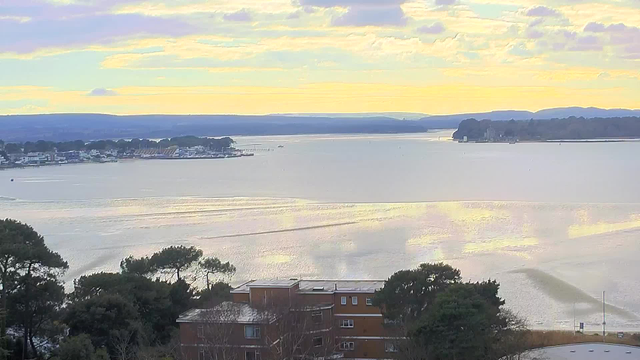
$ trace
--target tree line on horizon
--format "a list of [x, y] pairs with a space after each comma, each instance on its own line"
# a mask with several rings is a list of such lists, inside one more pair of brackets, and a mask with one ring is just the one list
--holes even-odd
[[606, 138], [631, 138], [640, 137], [640, 117], [591, 118], [575, 117], [570, 118], [545, 120], [498, 121], [469, 119], [462, 121], [453, 135], [454, 139], [461, 140], [466, 136], [469, 141], [483, 140], [488, 129], [494, 129], [498, 137], [504, 139], [515, 138], [526, 141], [565, 140], [576, 140]]
[[230, 148], [235, 142], [232, 138], [228, 137], [218, 138], [214, 138], [191, 136], [181, 136], [179, 137], [167, 138], [159, 140], [145, 139], [139, 139], [101, 140], [86, 142], [81, 140], [58, 142], [40, 140], [33, 142], [29, 141], [21, 143], [6, 143], [0, 139], [0, 151], [10, 154], [58, 151], [57, 152], [103, 150], [116, 150], [124, 152], [131, 150], [151, 148], [167, 148], [172, 146], [185, 147], [203, 146], [214, 151], [221, 151]]

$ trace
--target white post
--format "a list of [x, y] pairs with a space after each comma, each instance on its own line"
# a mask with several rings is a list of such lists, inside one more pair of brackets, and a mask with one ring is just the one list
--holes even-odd
[[602, 322], [603, 328], [603, 342], [606, 342], [606, 321], [605, 302], [605, 291], [603, 291], [603, 297], [602, 295], [603, 303], [603, 324]]

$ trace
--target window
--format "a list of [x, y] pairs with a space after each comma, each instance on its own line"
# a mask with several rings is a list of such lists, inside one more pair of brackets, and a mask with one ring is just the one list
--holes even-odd
[[257, 326], [245, 326], [245, 338], [248, 339], [259, 339], [260, 337], [260, 328]]
[[341, 299], [341, 305], [346, 305], [347, 303], [347, 298], [346, 296], [342, 296]]
[[261, 360], [261, 356], [259, 351], [246, 351], [245, 354], [245, 360]]
[[341, 342], [339, 346], [339, 350], [346, 351], [353, 351], [355, 348], [355, 343], [353, 342]]
[[352, 319], [343, 319], [345, 320], [341, 320], [341, 328], [353, 328], [354, 326], [354, 320]]
[[358, 305], [358, 300], [357, 296], [353, 296], [352, 299], [352, 305]]
[[322, 324], [323, 320], [323, 316], [322, 312], [313, 312], [311, 316], [312, 318], [312, 322], [315, 324]]
[[371, 298], [366, 298], [366, 305], [368, 306], [372, 306], [373, 304], [373, 299]]
[[202, 350], [199, 350], [198, 356], [198, 360], [205, 360], [205, 354], [204, 349], [200, 349]]
[[323, 338], [321, 337], [314, 337], [313, 340], [313, 346], [315, 347], [319, 347], [323, 346]]
[[203, 325], [198, 325], [197, 330], [197, 337], [199, 338], [203, 338], [204, 336], [204, 329]]
[[398, 352], [398, 350], [395, 344], [391, 342], [386, 342], [385, 345], [385, 352], [394, 352], [392, 353]]

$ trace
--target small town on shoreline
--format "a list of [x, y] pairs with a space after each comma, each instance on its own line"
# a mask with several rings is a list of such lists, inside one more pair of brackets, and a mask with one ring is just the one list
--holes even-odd
[[43, 141], [19, 143], [5, 143], [0, 140], [0, 169], [17, 168], [85, 163], [112, 163], [122, 159], [168, 160], [191, 159], [220, 159], [253, 156], [253, 153], [233, 147], [234, 140], [227, 137], [219, 139], [190, 136], [185, 136], [157, 141], [144, 139], [120, 140], [116, 141], [108, 140], [85, 142], [81, 140], [59, 143]]

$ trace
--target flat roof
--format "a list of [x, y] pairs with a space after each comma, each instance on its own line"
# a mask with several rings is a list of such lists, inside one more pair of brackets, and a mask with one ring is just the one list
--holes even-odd
[[247, 324], [256, 323], [268, 323], [276, 317], [264, 311], [260, 311], [244, 303], [224, 302], [211, 309], [191, 309], [181, 314], [177, 320], [178, 323], [191, 323], [195, 322], [206, 323], [243, 323]]
[[377, 290], [381, 289], [384, 285], [385, 280], [259, 280], [257, 281], [249, 281], [235, 288], [231, 293], [248, 293], [251, 287], [291, 287], [299, 282], [299, 292], [330, 293], [346, 293], [350, 292], [359, 293], [373, 293]]
[[259, 288], [264, 287], [285, 288], [289, 288], [295, 286], [300, 281], [296, 279], [280, 280], [276, 279], [274, 280], [258, 280], [249, 282], [244, 284], [249, 287], [254, 287]]
[[640, 347], [629, 346], [625, 345], [598, 343], [584, 343], [582, 344], [577, 344], [548, 347], [530, 351], [524, 355], [523, 360], [616, 360], [628, 360], [640, 358]]

